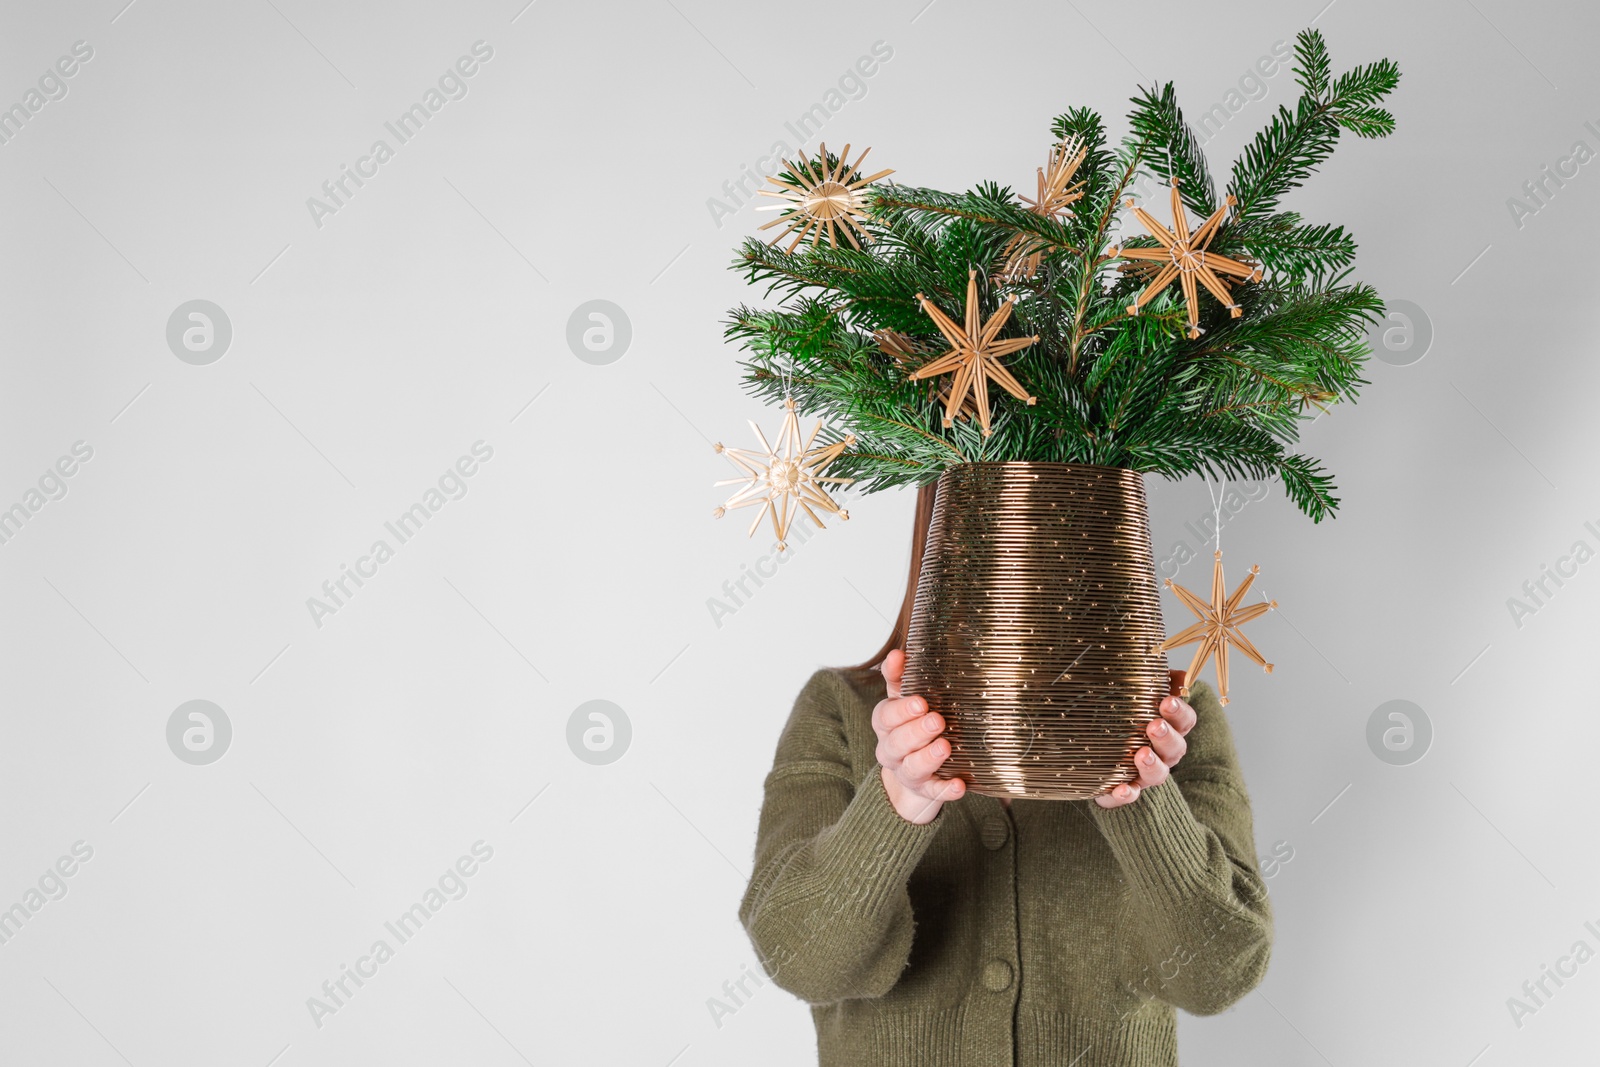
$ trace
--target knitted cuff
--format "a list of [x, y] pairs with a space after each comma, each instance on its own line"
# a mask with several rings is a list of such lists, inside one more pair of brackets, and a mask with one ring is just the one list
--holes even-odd
[[1109, 844], [1126, 877], [1139, 886], [1183, 897], [1205, 882], [1208, 865], [1208, 843], [1205, 829], [1194, 817], [1177, 783], [1169, 779], [1160, 785], [1145, 789], [1133, 803], [1107, 809], [1090, 800], [1085, 807]]
[[894, 807], [882, 782], [880, 765], [874, 763], [840, 819], [819, 837], [817, 844], [818, 865], [829, 872], [828, 882], [840, 896], [840, 903], [861, 914], [876, 911], [893, 893], [904, 890], [910, 876], [945, 820], [943, 809], [927, 824], [917, 825], [903, 818]]

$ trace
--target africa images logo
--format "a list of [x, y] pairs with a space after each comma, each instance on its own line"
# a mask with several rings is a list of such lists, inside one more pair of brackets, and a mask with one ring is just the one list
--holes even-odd
[[306, 998], [306, 1007], [317, 1030], [322, 1028], [326, 1017], [336, 1015], [368, 981], [378, 976], [381, 967], [395, 958], [398, 948], [412, 940], [423, 927], [451, 901], [463, 899], [469, 893], [469, 882], [494, 855], [494, 848], [482, 838], [471, 844], [470, 855], [464, 854], [442, 872], [434, 884], [427, 887], [418, 900], [392, 920], [383, 922], [384, 929], [393, 939], [393, 945], [388, 937], [376, 938], [367, 953], [355, 958], [353, 966], [341, 963], [338, 976], [323, 982], [319, 995]]
[[370, 545], [367, 554], [357, 557], [353, 566], [341, 562], [339, 576], [323, 581], [320, 596], [307, 597], [306, 604], [311, 620], [317, 629], [321, 629], [326, 617], [336, 615], [368, 581], [380, 574], [380, 567], [395, 557], [398, 547], [405, 545], [419, 533], [425, 523], [445, 507], [447, 502], [461, 499], [469, 492], [469, 481], [494, 455], [494, 448], [481, 438], [470, 447], [471, 455], [462, 455], [439, 476], [436, 485], [425, 490], [420, 499], [383, 526], [393, 538], [395, 545], [380, 536]]

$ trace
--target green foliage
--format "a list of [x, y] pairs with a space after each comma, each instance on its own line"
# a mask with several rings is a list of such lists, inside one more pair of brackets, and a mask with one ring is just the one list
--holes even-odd
[[[1367, 351], [1365, 335], [1384, 307], [1371, 286], [1347, 281], [1357, 246], [1343, 226], [1309, 223], [1278, 205], [1330, 156], [1342, 132], [1377, 138], [1392, 132], [1395, 119], [1379, 105], [1399, 82], [1396, 64], [1384, 59], [1335, 76], [1320, 32], [1298, 34], [1293, 70], [1302, 93], [1292, 106], [1281, 106], [1233, 165], [1225, 192], [1234, 204], [1209, 245], [1212, 252], [1262, 264], [1263, 280], [1232, 287], [1242, 316], [1233, 319], [1202, 289], [1201, 336], [1188, 338], [1186, 305], [1174, 284], [1133, 317], [1126, 312], [1151, 275], [1109, 255], [1119, 243], [1120, 203], [1141, 175], [1165, 182], [1176, 176], [1185, 207], [1204, 218], [1222, 206], [1197, 135], [1184, 118], [1171, 83], [1132, 98], [1127, 137], [1112, 145], [1099, 115], [1084, 107], [1064, 113], [1051, 126], [1054, 139], [1079, 141], [1087, 154], [1075, 177], [1083, 195], [1058, 219], [1033, 214], [1009, 188], [986, 182], [960, 194], [890, 183], [869, 188], [865, 248], [802, 245], [792, 254], [756, 238], [746, 239], [733, 266], [782, 301], [777, 308], [736, 307], [726, 333], [744, 346], [744, 384], [756, 397], [780, 402], [786, 373], [799, 410], [825, 420], [819, 443], [857, 437], [828, 473], [855, 478], [866, 492], [929, 481], [954, 463], [1028, 460], [1116, 466], [1178, 478], [1191, 474], [1280, 479], [1289, 498], [1317, 522], [1337, 509], [1332, 480], [1316, 461], [1293, 451], [1303, 421], [1359, 392]], [[1030, 407], [991, 385], [991, 435], [969, 417], [946, 427], [933, 381], [911, 381], [909, 371], [949, 349], [917, 299], [919, 292], [960, 322], [969, 272], [976, 271], [983, 320], [1013, 295], [1018, 300], [1001, 336], [1041, 338], [1004, 362], [1038, 400]], [[1002, 278], [1006, 257], [1018, 247], [1040, 254], [1040, 267], [1030, 278]], [[901, 333], [916, 350], [908, 367], [882, 349], [876, 331]], [[1155, 247], [1154, 239], [1135, 235], [1123, 247]]]

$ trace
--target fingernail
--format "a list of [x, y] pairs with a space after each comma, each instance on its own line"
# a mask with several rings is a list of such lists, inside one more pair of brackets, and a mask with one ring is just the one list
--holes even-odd
[[927, 715], [922, 720], [927, 731], [931, 733], [939, 732], [941, 725], [933, 715]]
[[1142, 756], [1142, 761], [1148, 766], [1152, 766], [1155, 761], [1155, 756], [1152, 750], [1147, 749]]
[[1151, 732], [1154, 736], [1160, 737], [1165, 735], [1169, 729], [1168, 725], [1164, 719], [1157, 719], [1153, 724]]

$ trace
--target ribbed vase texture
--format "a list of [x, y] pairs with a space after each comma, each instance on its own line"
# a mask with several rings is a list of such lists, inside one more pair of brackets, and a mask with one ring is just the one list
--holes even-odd
[[1029, 462], [964, 464], [948, 468], [940, 478], [907, 639], [902, 693], [922, 695], [945, 719], [952, 752], [940, 776], [964, 778], [973, 791], [993, 796], [1084, 800], [1137, 777], [1132, 758], [1169, 687], [1165, 655], [1149, 651], [1165, 638], [1141, 474], [1100, 466]]

